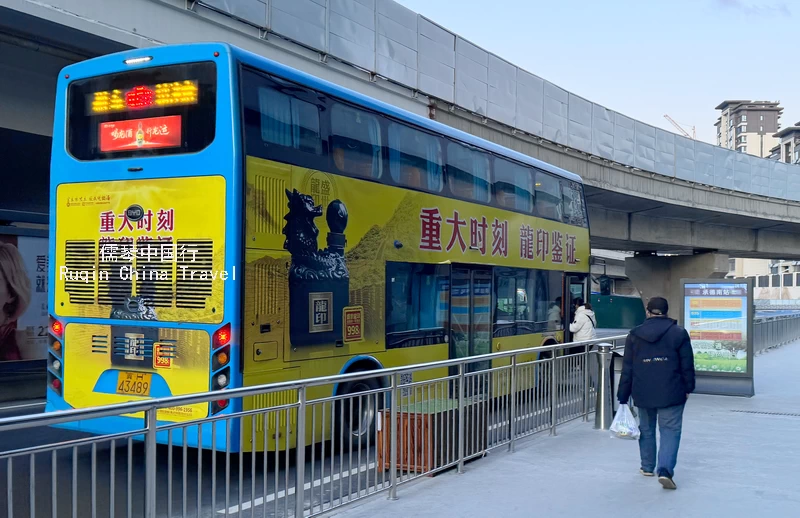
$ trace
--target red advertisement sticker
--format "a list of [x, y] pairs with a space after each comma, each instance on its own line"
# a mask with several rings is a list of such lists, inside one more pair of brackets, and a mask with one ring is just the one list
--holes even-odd
[[355, 307], [347, 307], [343, 309], [344, 321], [344, 333], [343, 340], [345, 343], [358, 342], [363, 340], [363, 307], [359, 306]]
[[155, 149], [181, 146], [181, 132], [182, 128], [180, 115], [100, 123], [99, 129], [100, 152], [109, 152], [130, 151], [140, 149]]
[[156, 343], [154, 346], [154, 352], [153, 356], [154, 360], [153, 365], [154, 368], [171, 368], [171, 358], [168, 354], [170, 350], [163, 351], [160, 344]]

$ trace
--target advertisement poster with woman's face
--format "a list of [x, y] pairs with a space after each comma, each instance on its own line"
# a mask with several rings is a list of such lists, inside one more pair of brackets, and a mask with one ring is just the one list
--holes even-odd
[[48, 243], [46, 238], [0, 235], [0, 362], [46, 359], [47, 349], [47, 329], [48, 325], [47, 296]]

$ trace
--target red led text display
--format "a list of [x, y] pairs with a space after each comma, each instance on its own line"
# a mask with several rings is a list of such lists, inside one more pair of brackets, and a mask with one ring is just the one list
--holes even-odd
[[150, 85], [137, 85], [127, 89], [115, 89], [107, 91], [94, 92], [88, 96], [88, 111], [90, 115], [120, 112], [153, 108], [161, 108], [171, 106], [196, 104], [198, 100], [198, 82], [189, 80], [180, 81]]

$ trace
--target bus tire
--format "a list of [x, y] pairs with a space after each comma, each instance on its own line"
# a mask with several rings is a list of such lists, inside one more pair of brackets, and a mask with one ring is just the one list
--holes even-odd
[[371, 447], [375, 445], [376, 439], [375, 432], [379, 412], [383, 406], [383, 397], [381, 393], [363, 396], [345, 397], [363, 392], [378, 390], [383, 388], [378, 378], [372, 378], [344, 383], [339, 389], [337, 394], [344, 399], [339, 399], [336, 416], [337, 427], [336, 445], [342, 444], [346, 449], [366, 448], [368, 439]]

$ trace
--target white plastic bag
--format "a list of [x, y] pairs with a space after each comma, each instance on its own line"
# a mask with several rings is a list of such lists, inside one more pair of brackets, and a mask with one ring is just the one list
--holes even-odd
[[638, 440], [640, 435], [640, 431], [636, 420], [627, 404], [621, 404], [610, 427], [612, 437], [627, 439]]

